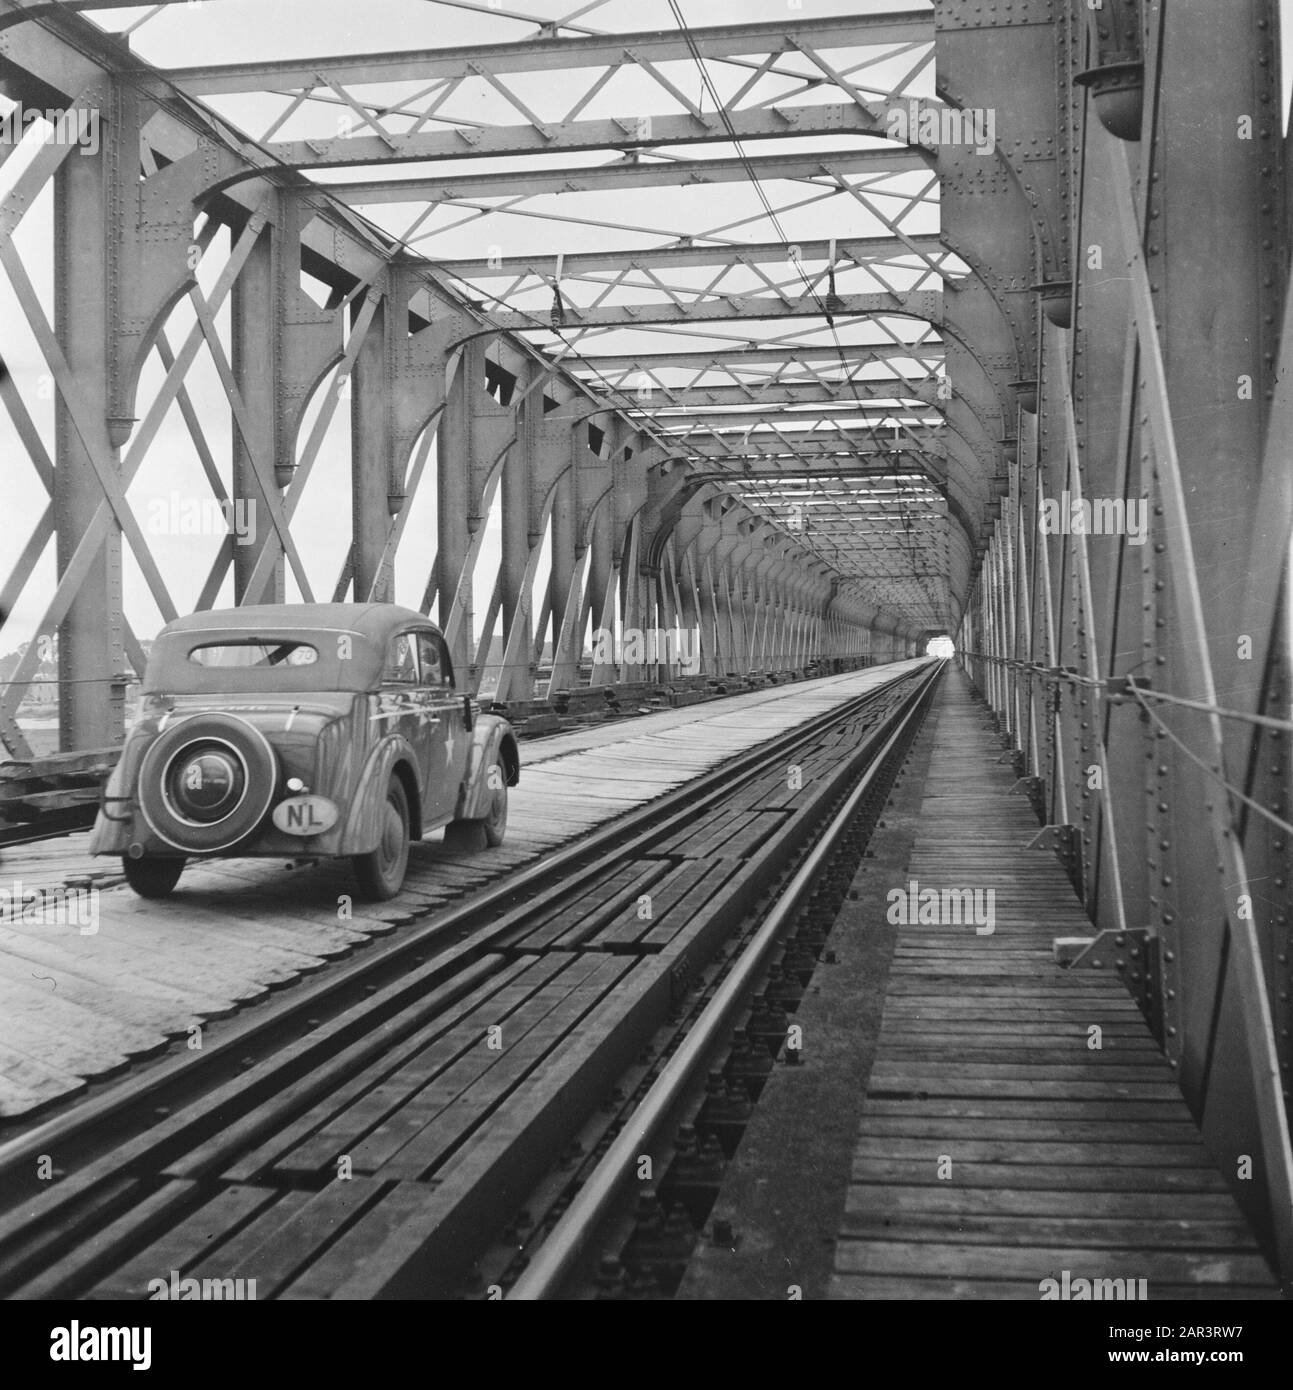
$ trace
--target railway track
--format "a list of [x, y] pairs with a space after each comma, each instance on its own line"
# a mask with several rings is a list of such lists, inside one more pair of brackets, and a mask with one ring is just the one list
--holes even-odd
[[[87, 754], [66, 754], [33, 761], [0, 763], [0, 852], [60, 838], [92, 828], [97, 816], [100, 790], [120, 751], [116, 747]], [[523, 743], [532, 744], [587, 726], [617, 723], [665, 708], [715, 702], [752, 688], [749, 680], [710, 677], [701, 686], [695, 677], [680, 682], [629, 686], [579, 686], [548, 701], [524, 707], [514, 729]], [[757, 678], [757, 685], [793, 684], [801, 673], [784, 672]]]
[[[505, 1268], [483, 1285], [486, 1296], [553, 1297], [614, 1207], [629, 1155], [638, 1154], [697, 1085], [731, 1021], [861, 802], [877, 793], [931, 693], [938, 666], [904, 675], [744, 754], [280, 997], [0, 1146], [5, 1212], [0, 1247], [0, 1292], [9, 1297], [146, 1298], [158, 1288], [252, 1279], [255, 1298], [454, 1296], [474, 1269]], [[786, 1025], [765, 1004], [756, 1036], [769, 1062]], [[527, 1221], [522, 1207], [533, 1191], [549, 1202], [540, 1219]], [[752, 1076], [767, 1069], [746, 1038], [742, 1055]]]

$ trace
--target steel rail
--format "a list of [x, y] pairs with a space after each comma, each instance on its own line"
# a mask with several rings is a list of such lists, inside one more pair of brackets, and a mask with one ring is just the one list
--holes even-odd
[[[0, 1186], [13, 1195], [29, 1191], [38, 1155], [60, 1152], [64, 1168], [78, 1151], [94, 1155], [86, 1169], [71, 1175], [47, 1193], [48, 1204], [75, 1203], [109, 1180], [123, 1148], [103, 1136], [139, 1117], [141, 1131], [125, 1141], [131, 1163], [143, 1159], [150, 1149], [178, 1151], [185, 1143], [226, 1124], [236, 1091], [266, 1089], [268, 1073], [284, 1084], [308, 1073], [318, 1046], [358, 1005], [370, 1003], [369, 1032], [407, 1008], [416, 994], [445, 985], [568, 888], [570, 877], [590, 860], [603, 864], [608, 851], [627, 859], [690, 823], [698, 811], [726, 798], [777, 759], [857, 714], [921, 672], [906, 670], [797, 727], [761, 743], [521, 869], [503, 875], [455, 906], [439, 911], [398, 939], [367, 948], [362, 955], [288, 991], [281, 1001], [258, 1009], [220, 1029], [198, 1052], [178, 1053], [111, 1084], [109, 1088], [0, 1145]], [[153, 1111], [185, 1105], [158, 1125]], [[248, 1071], [242, 1059], [258, 1052], [266, 1059]], [[379, 993], [369, 998], [375, 980], [383, 982]], [[338, 1034], [329, 1043], [339, 1047], [344, 1041]]]
[[[189, 1197], [183, 1192], [158, 1193], [141, 1207], [143, 1221], [137, 1220], [121, 1175], [161, 1173], [200, 1149], [202, 1171], [212, 1171], [253, 1149], [334, 1088], [339, 1078], [333, 1059], [344, 1055], [344, 1076], [353, 1076], [478, 983], [490, 942], [547, 908], [553, 894], [569, 890], [569, 871], [543, 900], [528, 901], [490, 922], [490, 929], [401, 975], [372, 998], [364, 998], [303, 1037], [287, 1038], [262, 1064], [246, 1064], [231, 1080], [194, 1097], [190, 1064], [190, 1087], [178, 1110], [166, 1106], [160, 1123], [107, 1146], [53, 1189], [11, 1207], [0, 1250], [10, 1296], [25, 1299], [54, 1297], [94, 1280], [136, 1237], [136, 1226], [163, 1229], [162, 1223], [186, 1218]], [[876, 702], [885, 712], [874, 728], [883, 727], [896, 686], [927, 679], [919, 666], [801, 727], [801, 742], [812, 742], [839, 725], [861, 717]], [[694, 804], [669, 816], [666, 823], [616, 847], [617, 856], [633, 858], [637, 850], [695, 819]], [[764, 741], [756, 775], [785, 754], [785, 739]], [[723, 800], [733, 789], [729, 767], [715, 770], [720, 780], [706, 804]], [[16, 1192], [24, 1169], [9, 1165], [7, 1191]], [[841, 784], [812, 803], [826, 813]], [[60, 1152], [65, 1167], [72, 1167], [66, 1147], [53, 1148], [43, 1135], [44, 1152]]]
[[621, 1131], [537, 1251], [507, 1296], [508, 1300], [535, 1301], [552, 1297], [633, 1168], [647, 1141], [678, 1102], [699, 1067], [711, 1053], [719, 1034], [737, 1009], [778, 938], [782, 935], [826, 861], [830, 858], [888, 758], [923, 707], [946, 663], [940, 662], [911, 695], [908, 708], [897, 719], [896, 727], [869, 763], [866, 771], [788, 884], [783, 889], [742, 954], [647, 1093], [627, 1126]]

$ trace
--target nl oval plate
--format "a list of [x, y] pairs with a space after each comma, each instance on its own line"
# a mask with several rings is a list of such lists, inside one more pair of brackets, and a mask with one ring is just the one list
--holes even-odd
[[273, 824], [282, 832], [295, 836], [311, 836], [324, 833], [334, 825], [338, 818], [338, 809], [329, 799], [317, 795], [308, 794], [291, 797], [281, 802], [274, 808], [272, 815]]

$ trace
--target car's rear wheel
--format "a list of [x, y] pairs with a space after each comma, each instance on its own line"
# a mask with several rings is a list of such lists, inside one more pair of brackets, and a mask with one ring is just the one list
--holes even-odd
[[150, 856], [133, 859], [128, 856], [122, 856], [123, 870], [128, 884], [140, 896], [147, 899], [161, 899], [169, 896], [176, 886], [185, 866], [185, 858]]
[[410, 821], [408, 803], [404, 787], [398, 776], [391, 776], [382, 817], [380, 840], [376, 848], [369, 853], [353, 856], [352, 863], [362, 893], [371, 899], [386, 900], [394, 897], [402, 885], [407, 871], [410, 842]]
[[485, 774], [494, 785], [491, 790], [487, 813], [484, 817], [453, 821], [445, 827], [445, 844], [451, 848], [468, 852], [480, 852], [482, 835], [485, 847], [498, 847], [504, 842], [508, 813], [508, 792], [503, 768], [495, 764]]
[[503, 843], [506, 831], [508, 814], [508, 791], [501, 768], [495, 767], [491, 772], [498, 784], [492, 792], [489, 812], [481, 822], [485, 835], [487, 844], [491, 847], [498, 847]]

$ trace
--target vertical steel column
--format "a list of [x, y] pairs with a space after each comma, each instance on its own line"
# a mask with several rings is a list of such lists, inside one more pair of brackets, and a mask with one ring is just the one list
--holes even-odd
[[598, 517], [591, 546], [588, 586], [595, 635], [603, 635], [604, 642], [595, 641], [590, 685], [598, 686], [614, 684], [618, 676], [618, 666], [614, 659], [602, 661], [597, 658], [603, 646], [610, 643], [615, 635], [615, 598], [619, 583], [620, 558], [616, 550], [616, 515], [613, 496], [605, 502]]
[[[437, 538], [436, 575], [439, 624], [449, 640], [451, 660], [463, 680], [472, 662], [471, 576], [468, 561], [473, 532], [470, 526], [472, 461], [477, 444], [473, 427], [473, 394], [483, 389], [485, 344], [473, 339], [463, 347], [457, 371], [448, 388], [437, 449]], [[484, 518], [477, 518], [477, 527], [483, 526]]]
[[584, 588], [590, 554], [590, 548], [581, 546], [576, 553], [575, 562], [572, 569], [562, 619], [559, 625], [554, 625], [555, 638], [552, 669], [548, 692], [549, 697], [561, 690], [573, 690], [577, 683], [579, 658], [582, 653], [587, 611], [584, 601]]
[[[119, 476], [122, 449], [133, 422], [111, 419], [113, 374], [116, 370], [117, 259], [124, 218], [121, 160], [131, 158], [130, 144], [120, 126], [121, 100], [115, 84], [101, 122], [102, 137], [97, 154], [79, 150], [63, 160], [54, 178], [54, 325], [59, 344], [80, 390], [93, 440], [87, 441]], [[124, 735], [125, 664], [121, 532], [114, 524], [57, 631], [60, 750], [65, 751], [103, 747], [120, 742]], [[53, 494], [57, 573], [61, 578], [104, 496], [85, 445], [60, 394], [55, 404], [55, 469]]]
[[644, 626], [643, 617], [645, 608], [643, 591], [646, 586], [641, 567], [641, 541], [642, 519], [640, 513], [632, 519], [627, 539], [628, 550], [621, 569], [621, 608], [623, 615], [624, 659], [620, 662], [619, 679], [624, 682], [634, 682], [644, 680], [644, 666], [639, 662], [632, 662], [628, 658], [641, 648], [630, 640], [630, 634], [639, 633]]
[[[281, 604], [285, 596], [282, 550], [274, 542], [272, 525], [263, 512], [261, 488], [257, 481], [255, 459], [265, 460], [265, 468], [272, 468], [277, 455], [279, 419], [283, 410], [278, 318], [282, 311], [280, 288], [280, 229], [272, 221], [262, 230], [230, 292], [231, 314], [231, 367], [244, 404], [244, 418], [253, 435], [250, 451], [239, 428], [232, 432], [232, 500], [244, 500], [256, 523], [250, 543], [232, 545], [235, 602], [258, 601]], [[266, 546], [272, 545], [278, 556], [269, 583], [259, 600], [248, 595], [248, 583]], [[276, 475], [261, 479], [266, 488], [278, 488]]]
[[620, 675], [620, 668], [614, 653], [610, 652], [607, 660], [598, 660], [598, 653], [602, 646], [610, 646], [615, 638], [623, 636], [623, 630], [616, 628], [616, 596], [620, 586], [620, 568], [624, 558], [616, 532], [617, 523], [615, 501], [612, 495], [603, 507], [592, 542], [592, 561], [588, 577], [588, 594], [594, 604], [594, 625], [606, 642], [594, 642], [591, 685], [615, 685]]
[[500, 574], [504, 661], [499, 683], [500, 699], [527, 700], [533, 695], [532, 670], [533, 633], [531, 553], [539, 548], [543, 537], [530, 535], [532, 470], [544, 408], [543, 389], [531, 378], [518, 381], [518, 388], [530, 387], [516, 407], [516, 440], [503, 462], [502, 488], [502, 554]]
[[[1023, 659], [1031, 665], [1039, 663], [1032, 622], [1033, 553], [1026, 528], [1026, 517], [1031, 514], [1028, 504], [1022, 498], [1016, 510], [1017, 544], [1020, 561], [1018, 581], [1017, 608], [1021, 622], [1020, 645]], [[1037, 718], [1037, 696], [1040, 686], [1035, 674], [1030, 671], [1027, 676], [1025, 726], [1025, 769], [1028, 775], [1037, 776], [1040, 770], [1040, 755]]]
[[[574, 588], [576, 570], [582, 555], [582, 547], [578, 546], [575, 488], [575, 470], [573, 465], [558, 479], [553, 493], [551, 516], [551, 563], [547, 589], [547, 608], [551, 618], [555, 662], [561, 633], [566, 622], [567, 606], [573, 593], [576, 607], [580, 596]], [[582, 422], [574, 427], [577, 432], [586, 430], [587, 425]], [[535, 636], [542, 641], [543, 632], [541, 627]], [[571, 446], [580, 444], [576, 438]]]
[[763, 563], [761, 559], [748, 578], [749, 589], [745, 603], [745, 616], [747, 616], [748, 634], [749, 670], [763, 670], [763, 642], [766, 636], [767, 598], [761, 571]]
[[[1165, 854], [1162, 886], [1173, 890], [1162, 906], [1165, 934], [1179, 942], [1179, 1035], [1168, 1048], [1180, 1062], [1183, 1088], [1203, 1114], [1203, 1129], [1216, 1151], [1229, 1155], [1258, 1150], [1263, 1158], [1260, 1188], [1236, 1182], [1237, 1196], [1254, 1215], [1269, 1214], [1283, 1278], [1293, 1281], [1293, 1166], [1281, 1070], [1266, 985], [1273, 924], [1250, 883], [1243, 844], [1235, 833], [1231, 797], [1218, 783], [1233, 780], [1235, 734], [1227, 734], [1218, 715], [1182, 712], [1176, 734], [1208, 771], [1177, 753], [1170, 765], [1169, 804], [1204, 804], [1207, 817], [1175, 816], [1176, 841]], [[1164, 304], [1153, 299], [1156, 277], [1170, 300], [1186, 291], [1164, 264], [1146, 266], [1124, 151], [1125, 176], [1116, 184], [1125, 236], [1142, 365], [1141, 397], [1150, 425], [1171, 585], [1172, 610], [1182, 638], [1160, 663], [1174, 693], [1214, 708], [1229, 694], [1215, 674], [1235, 672], [1234, 626], [1242, 604], [1242, 579], [1217, 590], [1210, 579], [1206, 607], [1199, 575], [1239, 576], [1249, 564], [1246, 554], [1225, 553], [1229, 536], [1219, 511], [1240, 488], [1255, 496], [1260, 484], [1252, 471], [1261, 454], [1234, 450], [1252, 428], [1225, 432], [1214, 419], [1177, 439], [1171, 402], [1189, 400], [1192, 422], [1199, 403], [1224, 400], [1225, 389], [1213, 373], [1212, 359], [1222, 351], [1234, 362], [1252, 363], [1260, 290], [1241, 259], [1207, 285], [1206, 304], [1213, 312], [1208, 322], [1206, 373], [1187, 332], [1168, 350], [1158, 328]], [[1165, 24], [1165, 55], [1172, 71], [1205, 69], [1219, 82], [1218, 94], [1249, 99], [1255, 79], [1246, 50], [1209, 66], [1204, 14], [1186, 3]], [[1220, 152], [1204, 151], [1233, 201], [1223, 204], [1232, 217], [1246, 211], [1250, 225], [1260, 222], [1252, 200], [1264, 196], [1255, 150], [1227, 161]], [[1179, 150], [1168, 133], [1173, 119], [1183, 119], [1165, 82], [1159, 133], [1166, 169], [1184, 184], [1200, 153], [1193, 143]], [[1248, 17], [1269, 16], [1269, 7], [1252, 0]], [[1189, 303], [1198, 314], [1204, 287], [1197, 286]], [[1198, 250], [1187, 229], [1181, 254]], [[1271, 57], [1265, 37], [1252, 46]], [[1176, 188], [1160, 195], [1171, 205]]]
[[[1102, 700], [1098, 689], [1087, 693], [1085, 707], [1088, 712], [1084, 725], [1089, 724], [1103, 791], [1097, 800], [1104, 826], [1104, 848], [1109, 864], [1109, 889], [1112, 900], [1114, 928], [1121, 931], [1128, 927], [1122, 888], [1118, 826], [1123, 818], [1116, 814], [1108, 761], [1101, 726]], [[1097, 681], [1101, 679], [1095, 624], [1089, 551], [1086, 534], [1080, 533], [1075, 536], [1077, 590], [1082, 600], [1086, 623], [1082, 634], [1088, 676]], [[1073, 495], [1080, 501], [1084, 498], [1083, 473], [1071, 401], [1068, 392], [1068, 364], [1061, 330], [1053, 327], [1049, 330], [1060, 369], [1058, 374], [1064, 393], [1064, 411]], [[1093, 841], [1096, 827], [1091, 812], [1083, 812], [1084, 843]]]
[[[388, 305], [384, 300], [377, 307], [355, 361], [351, 382], [352, 558], [354, 601], [391, 601], [391, 573], [383, 573], [382, 562], [390, 525], [389, 498], [397, 487], [392, 477], [387, 336], [389, 329]], [[362, 304], [351, 305], [352, 327]]]
[[717, 600], [721, 639], [720, 649], [722, 660], [721, 673], [727, 675], [738, 675], [740, 659], [737, 638], [737, 624], [730, 579], [728, 558], [717, 550], [713, 556], [714, 584]]
[[742, 678], [750, 671], [747, 612], [746, 578], [742, 562], [736, 558], [739, 553], [744, 560], [744, 547], [739, 547], [728, 556], [725, 567], [727, 579], [733, 639], [733, 672]]
[[705, 669], [703, 662], [705, 651], [705, 631], [695, 565], [695, 542], [687, 546], [680, 559], [679, 594], [679, 622], [688, 635], [688, 641], [693, 644], [689, 651], [695, 652], [695, 645], [698, 641], [701, 663], [691, 674], [697, 674]]
[[705, 555], [701, 567], [699, 594], [702, 628], [702, 668], [705, 674], [711, 676], [721, 676], [725, 671], [722, 631], [722, 619], [713, 576], [712, 551]]

